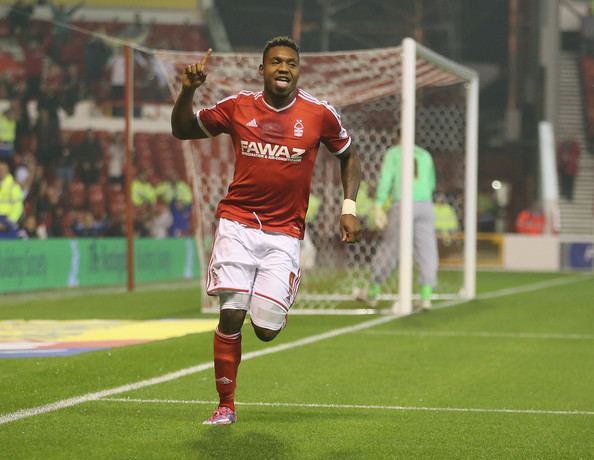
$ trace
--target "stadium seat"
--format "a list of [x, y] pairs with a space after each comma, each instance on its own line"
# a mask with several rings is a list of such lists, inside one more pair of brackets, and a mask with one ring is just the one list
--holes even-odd
[[84, 183], [78, 181], [74, 181], [69, 184], [68, 189], [68, 198], [69, 206], [74, 209], [81, 209], [86, 203], [86, 189]]
[[93, 184], [89, 186], [88, 193], [88, 199], [89, 207], [94, 216], [100, 216], [104, 215], [106, 206], [105, 199], [102, 186], [99, 184]]
[[61, 222], [64, 232], [63, 236], [68, 237], [73, 236], [72, 225], [75, 217], [73, 212], [67, 209], [62, 217]]

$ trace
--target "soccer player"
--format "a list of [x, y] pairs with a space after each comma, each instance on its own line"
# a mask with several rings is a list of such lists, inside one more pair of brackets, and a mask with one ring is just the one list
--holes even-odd
[[[398, 264], [400, 215], [400, 179], [401, 147], [398, 134], [393, 145], [386, 151], [382, 165], [380, 179], [377, 186], [374, 210], [374, 219], [377, 227], [384, 230], [381, 242], [371, 262], [371, 279], [366, 294], [359, 298], [372, 307], [376, 306], [381, 287]], [[413, 212], [414, 238], [414, 257], [419, 270], [420, 293], [421, 301], [414, 305], [415, 309], [430, 310], [432, 292], [437, 283], [438, 259], [438, 251], [434, 223], [435, 219], [432, 198], [435, 189], [436, 179], [434, 163], [431, 155], [427, 150], [415, 145], [414, 150]], [[387, 216], [384, 207], [390, 198], [392, 205]]]
[[259, 92], [242, 91], [194, 113], [192, 104], [195, 90], [205, 83], [211, 49], [198, 63], [187, 66], [182, 74], [182, 88], [172, 111], [172, 133], [178, 139], [201, 139], [225, 133], [231, 135], [235, 156], [235, 172], [226, 196], [220, 202], [216, 212], [219, 222], [208, 270], [207, 293], [219, 297], [220, 309], [219, 322], [214, 335], [214, 361], [216, 386], [220, 399], [220, 405], [204, 423], [209, 425], [230, 424], [236, 421], [234, 401], [237, 373], [241, 358], [241, 329], [248, 310], [256, 336], [263, 341], [273, 340], [285, 326], [288, 312], [294, 301], [300, 281], [299, 244], [303, 237], [313, 168], [320, 142], [340, 160], [344, 199], [339, 225], [343, 243], [354, 243], [360, 239], [361, 225], [356, 215], [355, 202], [361, 175], [359, 158], [351, 146], [351, 138], [333, 107], [298, 88], [300, 61], [298, 45], [289, 37], [276, 37], [266, 43], [259, 69], [264, 88]]

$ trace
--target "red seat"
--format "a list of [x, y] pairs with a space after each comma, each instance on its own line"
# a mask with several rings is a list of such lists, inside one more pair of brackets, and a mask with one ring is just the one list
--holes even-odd
[[105, 214], [105, 199], [102, 187], [100, 184], [93, 184], [89, 186], [88, 194], [88, 198], [89, 208], [95, 217], [99, 217]]
[[79, 209], [83, 207], [86, 203], [86, 199], [85, 186], [82, 182], [78, 181], [74, 181], [69, 184], [68, 189], [68, 199], [70, 206], [75, 209]]

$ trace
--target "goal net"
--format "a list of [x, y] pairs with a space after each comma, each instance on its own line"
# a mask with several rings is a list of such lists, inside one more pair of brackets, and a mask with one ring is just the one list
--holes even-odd
[[[402, 134], [404, 169], [414, 143], [431, 152], [435, 164], [439, 199], [455, 211], [455, 221], [445, 232], [439, 231], [440, 262], [437, 287], [433, 293], [435, 301], [474, 296], [474, 199], [476, 178], [476, 76], [473, 72], [440, 56], [407, 39], [401, 47], [330, 53], [302, 53], [300, 87], [320, 99], [328, 101], [340, 111], [344, 125], [352, 136], [353, 144], [361, 159], [363, 177], [358, 199], [358, 214], [364, 226], [362, 242], [345, 246], [340, 240], [338, 223], [343, 199], [339, 162], [321, 146], [314, 171], [306, 235], [301, 254], [302, 277], [294, 311], [319, 313], [372, 312], [354, 296], [366, 288], [383, 231], [376, 227], [373, 216], [373, 205], [384, 154], [399, 128]], [[216, 226], [215, 212], [218, 202], [224, 197], [233, 174], [234, 157], [230, 136], [223, 135], [216, 138], [184, 142], [186, 166], [192, 179], [197, 215], [197, 245], [202, 268], [207, 263]], [[263, 83], [257, 70], [262, 58], [260, 53], [214, 53], [209, 61], [208, 79], [196, 94], [196, 107], [213, 105], [219, 100], [243, 90], [260, 91]], [[400, 265], [382, 286], [379, 306], [406, 313], [417, 294], [412, 248], [412, 214], [405, 204], [407, 196], [403, 188], [401, 222]], [[177, 97], [181, 83], [179, 76], [185, 66], [200, 59], [204, 55], [159, 51], [155, 53], [169, 78], [172, 97]], [[216, 306], [204, 296], [203, 310], [208, 311]], [[403, 171], [403, 186], [412, 173]]]

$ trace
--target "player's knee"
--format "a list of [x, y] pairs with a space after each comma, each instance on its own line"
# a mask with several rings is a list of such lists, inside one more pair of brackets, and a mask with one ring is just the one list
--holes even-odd
[[258, 297], [253, 297], [250, 309], [251, 320], [256, 334], [259, 339], [266, 342], [274, 339], [283, 328], [286, 323], [287, 312], [281, 308], [275, 303], [269, 301]]
[[246, 312], [241, 310], [222, 310], [220, 314], [219, 322], [218, 327], [219, 331], [225, 334], [234, 334], [240, 331], [245, 317]]
[[220, 298], [221, 306], [218, 329], [224, 334], [234, 334], [240, 331], [245, 318], [247, 307], [247, 299], [239, 295], [222, 295]]
[[253, 326], [256, 336], [262, 341], [267, 342], [271, 341], [279, 334], [280, 330], [273, 330], [260, 327], [253, 324]]

